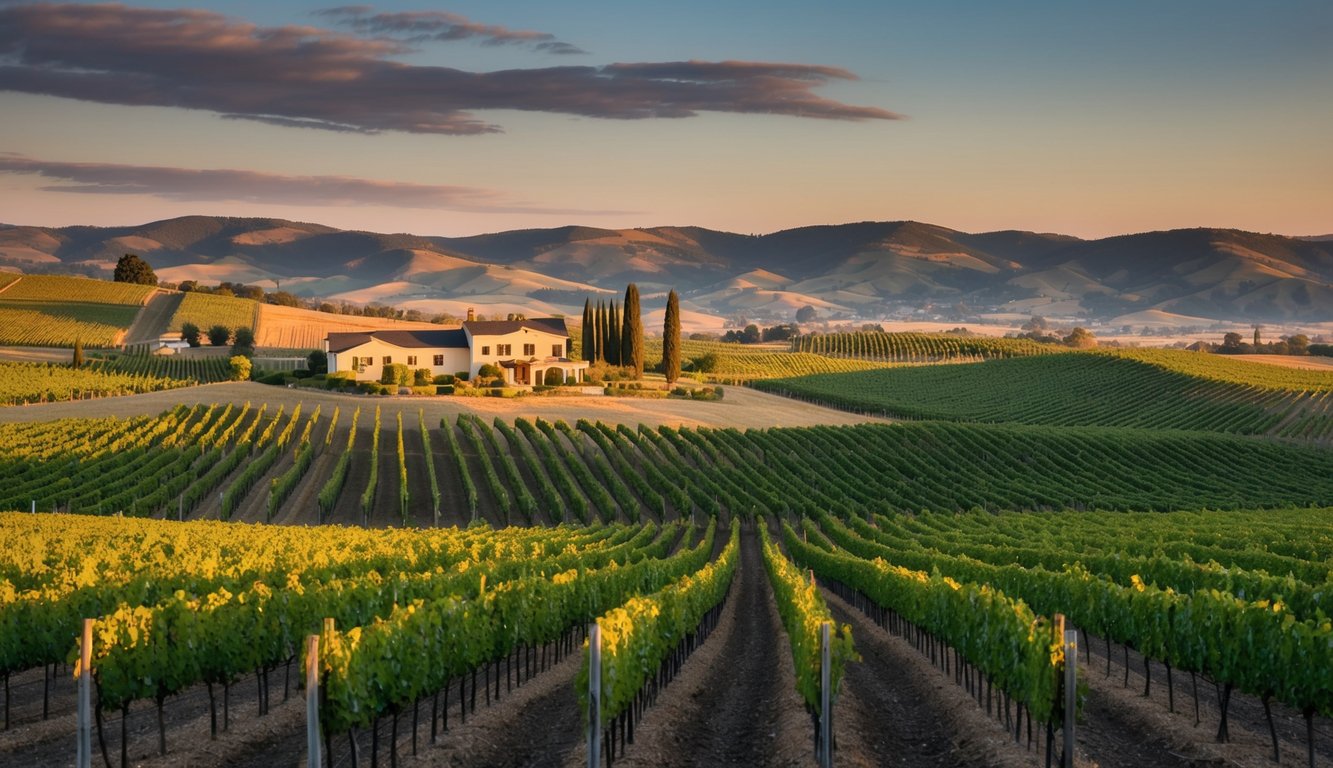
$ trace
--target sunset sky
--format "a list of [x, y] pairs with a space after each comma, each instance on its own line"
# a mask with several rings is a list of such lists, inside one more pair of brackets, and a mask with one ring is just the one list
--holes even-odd
[[1026, 229], [1089, 236], [1211, 225], [1306, 236], [1333, 231], [1333, 3], [1197, 0], [1097, 3], [1033, 2], [536, 2], [399, 2], [360, 7], [301, 1], [93, 4], [0, 2], [0, 223], [127, 225], [188, 214], [282, 217], [347, 228], [453, 235], [576, 223], [608, 227], [695, 225], [746, 233], [848, 221], [916, 219], [968, 231]]

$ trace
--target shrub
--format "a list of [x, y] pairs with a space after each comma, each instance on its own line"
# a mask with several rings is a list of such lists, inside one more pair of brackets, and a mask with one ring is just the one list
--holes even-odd
[[465, 370], [463, 371], [459, 371], [454, 374], [456, 380], [465, 382], [469, 380], [470, 376], [470, 372]]
[[484, 379], [503, 378], [504, 374], [502, 368], [496, 364], [483, 364], [478, 370], [477, 379]]
[[190, 347], [195, 348], [200, 347], [201, 331], [199, 327], [193, 323], [185, 322], [181, 327], [182, 339], [187, 342]]
[[453, 385], [456, 377], [451, 374], [440, 374], [442, 375], [435, 376], [432, 383], [439, 385]]
[[413, 385], [419, 387], [433, 385], [433, 377], [429, 368], [419, 368], [414, 371], [413, 380]]
[[283, 385], [287, 383], [287, 379], [285, 374], [281, 372], [275, 372], [259, 376], [255, 379], [260, 383], [271, 385]]
[[229, 361], [230, 369], [230, 378], [234, 381], [245, 381], [250, 379], [252, 371], [252, 364], [250, 359], [242, 355], [236, 355], [231, 357]]
[[309, 370], [314, 374], [320, 374], [327, 373], [328, 369], [328, 358], [326, 353], [322, 350], [314, 350], [307, 356], [307, 362]]
[[437, 394], [437, 387], [431, 383], [426, 385], [417, 385], [410, 388], [413, 395], [422, 395], [433, 396]]
[[390, 385], [406, 386], [412, 382], [412, 374], [407, 365], [399, 363], [394, 363], [384, 366], [380, 382], [381, 384]]
[[207, 334], [209, 341], [212, 346], [221, 346], [226, 345], [231, 336], [231, 331], [228, 327], [221, 325], [214, 325], [208, 329]]
[[543, 383], [547, 386], [559, 386], [565, 384], [564, 372], [557, 368], [547, 369], [545, 374]]

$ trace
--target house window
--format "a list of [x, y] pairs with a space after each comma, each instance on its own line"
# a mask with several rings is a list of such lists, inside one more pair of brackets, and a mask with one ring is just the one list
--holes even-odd
[[512, 354], [512, 345], [508, 344], [501, 344], [497, 346], [497, 354], [500, 356], [507, 356]]
[[490, 355], [490, 346], [483, 346], [481, 349], [481, 354], [485, 356]]
[[373, 357], [361, 357], [361, 366], [368, 366], [373, 365]]
[[523, 356], [535, 356], [535, 344], [523, 344]]
[[414, 367], [417, 365], [417, 356], [407, 356], [407, 365]]
[[392, 364], [392, 356], [383, 356], [382, 361], [382, 365], [386, 366]]
[[444, 355], [438, 354], [433, 356], [433, 365], [437, 367], [442, 367], [444, 364]]
[[563, 354], [563, 345], [559, 344], [552, 345], [552, 356], [557, 357], [561, 357]]

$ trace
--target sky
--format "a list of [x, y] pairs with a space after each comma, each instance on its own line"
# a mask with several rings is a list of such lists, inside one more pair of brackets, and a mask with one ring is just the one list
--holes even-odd
[[1333, 2], [1202, 0], [1091, 2], [835, 1], [511, 2], [400, 2], [353, 6], [303, 0], [232, 2], [35, 3], [0, 0], [0, 222], [46, 226], [136, 224], [188, 214], [282, 217], [351, 229], [453, 236], [571, 224], [615, 228], [687, 224], [748, 234], [865, 220], [917, 220], [971, 232], [1019, 229], [1092, 237], [1205, 225], [1295, 235], [1333, 233]]

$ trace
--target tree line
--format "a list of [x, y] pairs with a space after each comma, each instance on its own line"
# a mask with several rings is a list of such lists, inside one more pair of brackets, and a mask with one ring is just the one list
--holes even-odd
[[[594, 364], [601, 363], [626, 368], [637, 378], [641, 378], [644, 371], [644, 332], [639, 291], [636, 284], [630, 283], [626, 289], [623, 305], [617, 305], [615, 301], [592, 303], [591, 299], [585, 299], [582, 319], [581, 338], [583, 359]], [[663, 371], [669, 383], [673, 383], [680, 375], [680, 321], [679, 298], [673, 289], [668, 297], [663, 330]]]

